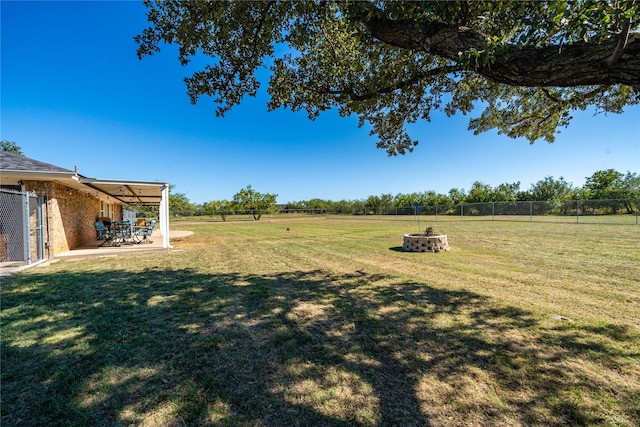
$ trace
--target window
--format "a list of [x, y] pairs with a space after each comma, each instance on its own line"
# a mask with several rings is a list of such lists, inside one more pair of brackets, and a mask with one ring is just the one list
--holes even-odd
[[113, 212], [113, 204], [102, 200], [100, 202], [100, 215], [101, 217], [105, 217], [112, 218]]

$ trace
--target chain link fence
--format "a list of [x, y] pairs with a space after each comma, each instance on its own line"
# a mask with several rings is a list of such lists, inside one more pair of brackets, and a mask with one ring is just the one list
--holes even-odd
[[408, 218], [412, 216], [423, 217], [435, 221], [462, 220], [477, 220], [547, 222], [600, 223], [621, 224], [639, 224], [640, 205], [638, 199], [611, 199], [607, 200], [573, 200], [490, 202], [476, 203], [465, 203], [437, 206], [392, 207], [384, 209], [373, 207], [362, 207], [351, 213], [355, 216], [366, 216], [379, 218], [392, 216], [396, 219]]
[[33, 194], [4, 189], [0, 189], [0, 275], [4, 275], [33, 262], [44, 259], [44, 221], [42, 209], [44, 199]]
[[[465, 220], [494, 220], [546, 222], [600, 223], [621, 224], [639, 224], [640, 207], [638, 199], [609, 199], [607, 200], [563, 200], [541, 201], [515, 201], [472, 203], [465, 203], [435, 206], [407, 206], [403, 207], [385, 206], [368, 206], [362, 202], [354, 202], [349, 206], [344, 206], [327, 209], [289, 209], [283, 206], [274, 213], [260, 212], [264, 217], [290, 217], [294, 215], [349, 218], [391, 220], [412, 220], [416, 217], [432, 221]], [[238, 221], [254, 219], [255, 211], [225, 210], [212, 213], [189, 211], [171, 211], [172, 220]]]

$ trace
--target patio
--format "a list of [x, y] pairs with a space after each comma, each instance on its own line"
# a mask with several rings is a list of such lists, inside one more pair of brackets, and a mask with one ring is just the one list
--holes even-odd
[[[168, 251], [170, 248], [163, 248], [163, 237], [159, 230], [154, 230], [151, 239], [152, 243], [148, 244], [141, 244], [125, 245], [114, 247], [107, 246], [99, 247], [103, 240], [96, 240], [82, 246], [56, 255], [55, 259], [73, 259], [110, 256], [137, 254], [153, 252]], [[188, 231], [171, 230], [169, 233], [169, 241], [179, 240], [192, 234], [194, 232]]]

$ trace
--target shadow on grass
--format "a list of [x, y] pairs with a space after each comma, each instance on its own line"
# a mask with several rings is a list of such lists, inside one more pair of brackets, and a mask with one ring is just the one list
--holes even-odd
[[[336, 425], [417, 425], [502, 424], [590, 425], [604, 422], [599, 403], [583, 404], [577, 396], [602, 393], [602, 380], [588, 377], [576, 363], [574, 352], [590, 352], [580, 363], [606, 358], [620, 370], [633, 355], [595, 341], [599, 330], [577, 331], [569, 326], [537, 333], [538, 321], [528, 311], [497, 305], [481, 295], [463, 291], [450, 291], [363, 272], [341, 275], [319, 271], [296, 271], [270, 276], [201, 274], [195, 271], [152, 269], [133, 275], [129, 272], [33, 274], [2, 283], [2, 425]], [[632, 387], [617, 391], [618, 402], [608, 409], [631, 421], [640, 413]], [[638, 336], [610, 324], [601, 327], [607, 339], [632, 340]]]

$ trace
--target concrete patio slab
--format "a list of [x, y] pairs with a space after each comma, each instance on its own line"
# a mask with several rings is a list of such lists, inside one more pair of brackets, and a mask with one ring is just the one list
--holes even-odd
[[[123, 245], [116, 247], [105, 246], [100, 248], [102, 241], [98, 240], [91, 242], [81, 247], [55, 255], [54, 259], [77, 259], [95, 257], [104, 257], [166, 251], [171, 249], [162, 247], [162, 237], [156, 229], [151, 237], [152, 243], [147, 243]], [[190, 231], [170, 230], [169, 241], [186, 237], [194, 233]]]

